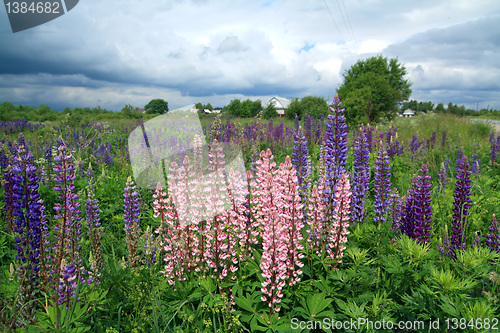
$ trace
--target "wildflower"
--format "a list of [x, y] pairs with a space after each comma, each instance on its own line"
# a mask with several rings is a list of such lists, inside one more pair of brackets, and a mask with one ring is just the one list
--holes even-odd
[[327, 207], [327, 218], [333, 214], [334, 208], [334, 204], [335, 188], [342, 174], [346, 172], [345, 167], [347, 163], [347, 126], [345, 122], [346, 120], [344, 113], [345, 109], [340, 108], [342, 104], [339, 99], [338, 95], [335, 95], [330, 110], [333, 114], [328, 115], [329, 123], [328, 121], [325, 136], [325, 147], [326, 151], [325, 158], [325, 199]]
[[412, 187], [409, 191], [405, 205], [401, 228], [403, 233], [407, 234], [411, 238], [415, 239], [418, 243], [426, 243], [430, 242], [432, 215], [431, 209], [432, 207], [430, 195], [431, 191], [430, 175], [428, 175], [428, 168], [424, 163], [420, 171], [421, 175], [413, 175]]
[[493, 251], [500, 252], [500, 236], [499, 229], [497, 224], [497, 220], [495, 214], [493, 214], [489, 231], [486, 236], [486, 247]]
[[402, 202], [397, 188], [395, 187], [391, 190], [390, 196], [391, 198], [389, 207], [388, 212], [388, 217], [392, 224], [391, 229], [395, 229], [399, 230], [400, 229], [400, 225], [402, 214]]
[[[71, 301], [74, 299], [77, 286], [77, 268], [72, 264], [67, 264], [63, 258], [61, 265], [61, 274], [59, 280], [58, 297], [58, 305], [66, 304], [65, 305], [68, 311]], [[77, 297], [77, 302], [79, 299]]]
[[138, 249], [139, 225], [140, 217], [139, 201], [138, 192], [136, 191], [136, 187], [130, 176], [129, 176], [127, 180], [123, 195], [124, 199], [123, 209], [124, 207], [124, 216], [126, 239], [127, 246], [129, 254], [129, 261], [132, 267], [135, 267], [139, 264]]
[[375, 190], [375, 203], [374, 201], [375, 214], [374, 221], [385, 221], [386, 219], [385, 215], [391, 203], [390, 193], [390, 189], [391, 185], [390, 178], [391, 173], [390, 162], [385, 147], [381, 144], [379, 147], [376, 161], [375, 162], [374, 184]]
[[302, 127], [299, 128], [295, 137], [293, 150], [292, 156], [293, 156], [292, 160], [293, 166], [297, 173], [297, 178], [299, 191], [302, 202], [305, 202], [309, 185], [309, 180], [311, 173], [311, 165], [310, 158], [308, 153], [308, 149], [307, 142], [304, 136]]
[[103, 265], [101, 251], [101, 236], [102, 230], [100, 222], [99, 209], [99, 205], [98, 200], [95, 196], [96, 187], [95, 183], [94, 174], [90, 164], [86, 172], [87, 180], [87, 198], [85, 202], [86, 206], [87, 233], [89, 236], [93, 254], [94, 254], [94, 262], [95, 268], [92, 272], [94, 277], [93, 280], [99, 283], [97, 279], [100, 275]]
[[470, 177], [472, 172], [469, 170], [469, 163], [467, 157], [463, 157], [461, 161], [458, 163], [459, 167], [457, 171], [456, 180], [457, 178], [454, 199], [453, 219], [452, 224], [453, 224], [451, 236], [451, 246], [455, 258], [458, 251], [465, 250], [466, 245], [465, 236], [466, 238], [467, 223], [466, 223], [471, 200], [470, 198], [471, 192], [471, 179]]
[[363, 125], [354, 143], [354, 160], [352, 186], [352, 203], [351, 216], [353, 222], [359, 222], [363, 221], [365, 213], [365, 199], [368, 192], [370, 179], [369, 162], [369, 147], [366, 138], [364, 127]]
[[345, 249], [345, 244], [347, 240], [349, 221], [350, 211], [351, 193], [348, 175], [344, 173], [340, 177], [337, 191], [335, 194], [335, 211], [333, 217], [333, 225], [327, 226], [328, 240], [328, 245], [327, 252], [330, 258], [335, 261], [334, 268], [336, 268], [338, 264], [342, 262], [343, 252]]

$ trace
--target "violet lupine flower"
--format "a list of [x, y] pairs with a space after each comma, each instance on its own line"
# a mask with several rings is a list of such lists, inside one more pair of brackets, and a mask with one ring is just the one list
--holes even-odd
[[377, 158], [375, 162], [374, 184], [375, 192], [375, 199], [374, 206], [375, 214], [374, 221], [387, 221], [385, 216], [391, 203], [390, 193], [391, 185], [390, 177], [391, 175], [390, 170], [391, 172], [390, 161], [387, 152], [383, 144], [380, 144], [378, 150]]
[[451, 247], [453, 251], [453, 257], [456, 258], [456, 253], [459, 251], [465, 250], [466, 246], [467, 217], [469, 213], [468, 211], [470, 207], [471, 184], [471, 175], [472, 173], [469, 169], [469, 163], [467, 157], [463, 157], [460, 163], [457, 163], [459, 166], [456, 177], [456, 183], [454, 199], [454, 203], [451, 239]]
[[401, 219], [402, 215], [402, 200], [396, 187], [394, 187], [391, 192], [390, 194], [391, 200], [389, 207], [388, 215], [389, 219], [391, 222], [391, 229], [394, 229], [399, 230], [400, 228]]
[[410, 151], [414, 157], [415, 155], [416, 157], [419, 147], [420, 147], [420, 143], [418, 140], [417, 134], [413, 134], [412, 139], [412, 140], [410, 143]]
[[444, 193], [447, 183], [447, 170], [445, 165], [444, 162], [443, 162], [440, 169], [438, 183], [438, 188], [439, 192]]
[[478, 157], [478, 154], [474, 154], [472, 157], [472, 161], [471, 168], [472, 173], [476, 176], [481, 176], [480, 165], [480, 161]]
[[340, 108], [342, 104], [337, 94], [336, 94], [332, 103], [330, 110], [333, 114], [328, 115], [329, 122], [327, 123], [325, 137], [325, 150], [326, 148], [325, 161], [325, 200], [327, 207], [327, 218], [334, 214], [334, 199], [336, 190], [335, 189], [340, 178], [346, 171], [345, 167], [347, 163], [347, 126], [345, 122], [346, 120], [344, 113], [345, 109]]
[[458, 173], [459, 168], [460, 170], [460, 165], [464, 156], [464, 154], [463, 147], [460, 146], [457, 152], [456, 167], [455, 171]]
[[[33, 164], [33, 157], [24, 145], [24, 138], [22, 133], [19, 133], [19, 141], [18, 152], [14, 159], [13, 173], [12, 178], [13, 184], [12, 193], [15, 222], [14, 232], [16, 232], [15, 241], [16, 243], [15, 248], [18, 252], [16, 258], [21, 262], [18, 264], [19, 274], [21, 278], [20, 287], [25, 302], [29, 302], [33, 300], [37, 295], [40, 266], [46, 264], [40, 261], [41, 236], [42, 232], [41, 217], [43, 210], [39, 199], [40, 195], [38, 191], [38, 178], [36, 174], [36, 168]], [[30, 303], [27, 309], [34, 309]]]
[[430, 148], [433, 149], [435, 147], [436, 143], [436, 133], [434, 130], [433, 132], [430, 139]]
[[311, 144], [312, 144], [312, 118], [306, 113], [305, 112], [304, 119], [305, 135], [308, 143]]
[[309, 180], [311, 173], [311, 165], [306, 138], [305, 138], [302, 127], [299, 128], [295, 137], [292, 156], [293, 156], [292, 160], [293, 166], [297, 172], [297, 178], [301, 200], [304, 204], [305, 202], [309, 185]]
[[299, 119], [298, 114], [295, 114], [294, 121], [294, 125], [295, 131], [298, 131], [299, 129]]
[[446, 256], [451, 257], [453, 256], [453, 252], [451, 248], [450, 243], [449, 235], [447, 225], [445, 225], [444, 235], [443, 237], [443, 241], [440, 240], [438, 244], [438, 250], [441, 254], [442, 255], [441, 258], [446, 255]]
[[495, 214], [493, 214], [489, 231], [486, 236], [486, 247], [491, 250], [493, 251], [500, 252], [500, 236], [499, 229], [497, 224], [497, 220]]
[[369, 148], [370, 154], [373, 150], [373, 133], [374, 127], [372, 126], [364, 127], [364, 123], [360, 126], [365, 130], [366, 138]]
[[348, 175], [345, 173], [340, 177], [335, 195], [335, 205], [333, 218], [333, 222], [327, 231], [328, 239], [327, 253], [330, 258], [335, 261], [333, 268], [335, 269], [339, 263], [342, 263], [343, 252], [346, 247], [348, 231], [350, 211], [351, 193]]
[[490, 158], [492, 165], [494, 164], [497, 158], [498, 151], [499, 149], [499, 145], [497, 140], [495, 140], [495, 135], [494, 133], [490, 133]]
[[74, 193], [75, 189], [73, 182], [76, 178], [74, 165], [69, 163], [72, 156], [62, 144], [58, 149], [60, 154], [53, 158], [57, 164], [53, 170], [57, 174], [54, 178], [55, 185], [54, 190], [60, 192], [59, 199], [62, 203], [57, 203], [54, 205], [56, 225], [55, 229], [56, 233], [55, 258], [56, 261], [54, 274], [58, 280], [61, 275], [63, 269], [61, 265], [63, 259], [76, 267], [76, 275], [84, 282], [84, 277], [85, 271], [79, 254], [81, 235], [82, 234], [81, 227], [80, 205], [78, 201], [78, 195]]
[[123, 203], [126, 239], [129, 255], [129, 261], [132, 267], [136, 267], [139, 263], [138, 248], [139, 226], [140, 217], [139, 200], [138, 192], [136, 191], [136, 187], [130, 175], [127, 180], [123, 195], [124, 199], [124, 205]]
[[95, 196], [96, 187], [95, 183], [94, 174], [90, 164], [86, 172], [87, 182], [87, 190], [86, 209], [87, 233], [89, 236], [93, 254], [92, 273], [94, 277], [93, 280], [99, 284], [98, 278], [103, 266], [101, 251], [101, 234], [102, 230], [100, 222], [99, 209], [99, 205], [98, 200]]
[[432, 222], [431, 199], [430, 195], [432, 186], [430, 182], [431, 177], [428, 174], [428, 168], [424, 163], [420, 171], [421, 175], [414, 175], [412, 182], [412, 187], [409, 191], [404, 209], [405, 209], [401, 226], [402, 232], [406, 234], [411, 238], [421, 244], [429, 242], [432, 228], [430, 224]]
[[444, 147], [445, 146], [446, 138], [447, 131], [444, 129], [442, 132], [442, 136], [441, 147]]
[[353, 168], [351, 214], [351, 221], [354, 223], [363, 221], [365, 214], [365, 200], [369, 187], [370, 177], [369, 146], [366, 137], [364, 127], [361, 127], [359, 133], [354, 142], [354, 164]]
[[[69, 310], [70, 305], [75, 296], [77, 285], [77, 268], [72, 264], [67, 265], [64, 259], [61, 265], [61, 274], [59, 282], [58, 293], [58, 305], [65, 304], [67, 310]], [[76, 299], [79, 301], [79, 298]]]

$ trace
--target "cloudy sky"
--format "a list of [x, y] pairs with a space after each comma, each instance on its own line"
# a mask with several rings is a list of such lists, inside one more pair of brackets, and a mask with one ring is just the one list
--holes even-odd
[[379, 54], [391, 58], [397, 57], [407, 67], [409, 79], [413, 82], [411, 99], [476, 107], [500, 109], [500, 1], [496, 0], [266, 0], [239, 1], [234, 0], [82, 0], [76, 7], [59, 18], [37, 27], [12, 34], [5, 7], [0, 8], [0, 101], [36, 106], [46, 104], [55, 109], [98, 106], [119, 111], [126, 104], [142, 107], [153, 98], [167, 99], [170, 109], [198, 102], [221, 106], [227, 105], [234, 98], [260, 99], [265, 102], [275, 94], [289, 98], [316, 95], [331, 99], [341, 83], [343, 72], [358, 60]]

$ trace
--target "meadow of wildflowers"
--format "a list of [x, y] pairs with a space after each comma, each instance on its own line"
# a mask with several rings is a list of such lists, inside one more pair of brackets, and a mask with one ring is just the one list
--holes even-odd
[[[0, 124], [4, 131], [0, 139], [1, 202], [0, 225], [0, 329], [9, 332], [291, 332], [292, 318], [304, 321], [367, 319], [374, 321], [439, 320], [444, 323], [446, 318], [465, 318], [468, 326], [461, 331], [478, 331], [498, 328], [500, 287], [499, 269], [500, 235], [496, 218], [500, 210], [500, 167], [497, 160], [500, 136], [482, 123], [468, 123], [452, 116], [430, 114], [373, 126], [348, 127], [340, 99], [335, 95], [327, 118], [318, 119], [305, 115], [302, 120], [286, 121], [274, 118], [264, 123], [260, 117], [245, 123], [229, 118], [204, 124], [205, 143], [200, 136], [161, 138], [157, 132], [151, 138], [188, 151], [179, 161], [163, 167], [168, 181], [151, 189], [141, 188], [134, 179], [127, 147], [127, 135], [142, 123], [137, 121], [126, 124], [83, 124], [79, 129], [65, 124], [33, 124], [23, 122]], [[241, 147], [247, 170], [224, 172], [225, 144]], [[440, 145], [435, 135], [442, 132]]]

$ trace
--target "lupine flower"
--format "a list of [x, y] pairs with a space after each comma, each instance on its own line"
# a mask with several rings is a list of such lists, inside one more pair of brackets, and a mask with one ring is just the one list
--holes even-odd
[[451, 257], [453, 256], [453, 252], [450, 245], [449, 235], [447, 225], [445, 225], [443, 240], [441, 244], [441, 240], [439, 241], [438, 246], [438, 250], [441, 254], [441, 258], [446, 255], [446, 256]]
[[335, 195], [335, 211], [333, 217], [333, 223], [329, 226], [327, 225], [328, 242], [327, 253], [330, 258], [335, 261], [333, 268], [335, 269], [338, 264], [342, 262], [343, 253], [347, 240], [349, 221], [350, 211], [351, 193], [348, 175], [344, 173], [340, 177]]
[[478, 154], [474, 154], [472, 157], [471, 171], [474, 175], [479, 176], [481, 175], [480, 166], [480, 161], [478, 157]]
[[292, 160], [293, 166], [297, 172], [297, 177], [299, 189], [300, 196], [303, 203], [304, 203], [307, 195], [307, 191], [309, 187], [309, 180], [311, 173], [311, 165], [310, 158], [308, 153], [308, 149], [307, 142], [304, 136], [303, 131], [300, 126], [295, 137], [293, 151], [292, 156], [293, 156]]
[[12, 178], [13, 184], [12, 189], [12, 193], [15, 222], [14, 232], [16, 233], [15, 240], [16, 243], [15, 248], [18, 252], [16, 259], [20, 261], [18, 265], [19, 273], [21, 280], [20, 285], [21, 293], [23, 296], [26, 308], [23, 311], [27, 313], [32, 311], [34, 308], [31, 302], [37, 295], [40, 265], [46, 264], [40, 260], [41, 236], [42, 232], [41, 217], [43, 210], [39, 199], [40, 195], [38, 191], [38, 178], [36, 174], [36, 168], [33, 164], [33, 157], [30, 152], [26, 150], [23, 134], [20, 132], [19, 137], [18, 152], [14, 159], [14, 164]]
[[81, 233], [81, 226], [80, 205], [78, 201], [78, 195], [74, 193], [75, 189], [73, 182], [76, 178], [74, 165], [70, 164], [69, 161], [73, 156], [67, 152], [66, 146], [62, 145], [58, 148], [59, 154], [53, 159], [57, 163], [53, 170], [56, 174], [54, 181], [56, 184], [53, 190], [60, 192], [59, 199], [62, 203], [57, 203], [54, 205], [56, 225], [55, 229], [56, 233], [56, 243], [54, 248], [55, 270], [55, 276], [58, 280], [63, 271], [62, 261], [64, 258], [69, 265], [73, 265], [76, 270], [76, 276], [85, 282], [84, 276], [86, 273], [81, 260], [79, 251], [80, 247]]
[[390, 220], [392, 224], [391, 229], [395, 229], [399, 230], [400, 228], [401, 219], [402, 215], [402, 201], [398, 191], [396, 187], [394, 187], [391, 192], [390, 195], [391, 198], [388, 213], [389, 220]]
[[442, 132], [442, 136], [441, 147], [444, 147], [445, 146], [446, 138], [447, 131], [444, 129]]
[[306, 139], [309, 144], [312, 144], [312, 125], [311, 121], [313, 119], [306, 113], [304, 116], [304, 121], [305, 133]]
[[390, 193], [391, 183], [390, 179], [391, 171], [389, 158], [386, 150], [384, 146], [380, 143], [379, 147], [376, 161], [375, 162], [374, 185], [375, 189], [375, 200], [374, 204], [375, 214], [374, 221], [386, 221], [385, 215], [391, 203]]
[[497, 224], [497, 220], [495, 214], [493, 214], [489, 231], [486, 236], [486, 247], [493, 251], [500, 252], [500, 236], [499, 229]]
[[328, 115], [329, 122], [328, 122], [325, 135], [325, 147], [326, 151], [325, 158], [325, 176], [326, 180], [325, 185], [325, 202], [327, 206], [327, 218], [333, 214], [335, 191], [336, 185], [339, 180], [341, 175], [346, 172], [345, 167], [347, 163], [347, 126], [345, 122], [346, 120], [344, 113], [345, 109], [340, 108], [342, 104], [337, 94], [336, 94], [332, 103], [330, 110], [333, 114]]
[[98, 278], [103, 266], [101, 251], [101, 234], [102, 230], [100, 222], [99, 209], [99, 205], [98, 200], [95, 196], [96, 186], [92, 167], [90, 164], [86, 172], [87, 182], [87, 190], [86, 209], [87, 233], [89, 236], [93, 254], [94, 263], [94, 267], [92, 271], [93, 276], [93, 280], [99, 283]]
[[440, 173], [439, 171], [438, 190], [443, 194], [447, 184], [447, 170], [445, 165], [444, 162], [441, 164]]
[[457, 152], [456, 167], [456, 172], [458, 172], [458, 170], [460, 167], [460, 163], [461, 163], [464, 156], [463, 147], [460, 146]]
[[451, 245], [455, 258], [458, 251], [465, 250], [466, 244], [467, 217], [469, 213], [468, 211], [470, 207], [471, 184], [471, 172], [469, 169], [469, 163], [467, 157], [463, 157], [461, 162], [457, 163], [459, 166], [456, 177], [456, 184], [454, 199], [453, 219], [452, 224], [453, 224], [451, 236]]
[[498, 142], [499, 141], [495, 140], [495, 135], [492, 131], [492, 133], [490, 133], [490, 158], [492, 165], [494, 164], [497, 158], [497, 156], [499, 148]]
[[412, 183], [412, 187], [409, 191], [405, 205], [405, 211], [403, 216], [401, 228], [403, 233], [407, 234], [410, 238], [414, 239], [419, 243], [427, 243], [430, 241], [432, 216], [432, 207], [430, 194], [432, 186], [430, 182], [431, 177], [428, 174], [428, 168], [424, 163], [420, 171], [421, 175], [414, 175]]
[[363, 221], [365, 214], [365, 199], [368, 192], [370, 179], [369, 162], [369, 148], [366, 137], [364, 126], [362, 126], [357, 137], [356, 138], [354, 144], [354, 160], [352, 186], [351, 220], [354, 222], [359, 222]]
[[433, 132], [430, 139], [430, 148], [433, 149], [435, 147], [436, 143], [436, 133], [434, 130]]
[[[61, 265], [61, 274], [59, 279], [58, 296], [58, 305], [66, 304], [66, 310], [69, 310], [70, 305], [75, 296], [78, 281], [77, 278], [77, 268], [72, 264], [67, 264], [63, 258]], [[79, 299], [77, 296], [77, 302]]]
[[304, 256], [302, 252], [303, 248], [302, 241], [303, 237], [301, 231], [304, 225], [302, 222], [303, 216], [302, 209], [304, 205], [300, 201], [299, 191], [297, 183], [297, 171], [292, 167], [291, 158], [287, 156], [284, 163], [280, 165], [276, 181], [281, 196], [280, 201], [282, 219], [287, 226], [289, 235], [288, 236], [289, 241], [287, 245], [288, 249], [287, 270], [287, 279], [290, 286], [300, 281], [301, 269], [304, 264], [300, 261]]
[[136, 190], [136, 186], [129, 175], [123, 194], [124, 200], [123, 209], [124, 207], [124, 216], [126, 239], [129, 255], [129, 261], [132, 267], [136, 267], [139, 263], [138, 248], [139, 226], [140, 217], [139, 200], [138, 192]]
[[305, 231], [309, 234], [307, 239], [308, 253], [314, 253], [320, 258], [326, 243], [326, 238], [325, 229], [323, 225], [325, 206], [323, 200], [324, 193], [323, 190], [324, 182], [319, 181], [318, 187], [313, 186], [311, 195], [309, 199], [307, 214], [307, 221], [308, 227]]
[[299, 119], [298, 114], [295, 114], [294, 121], [294, 125], [295, 131], [298, 131], [299, 129]]

